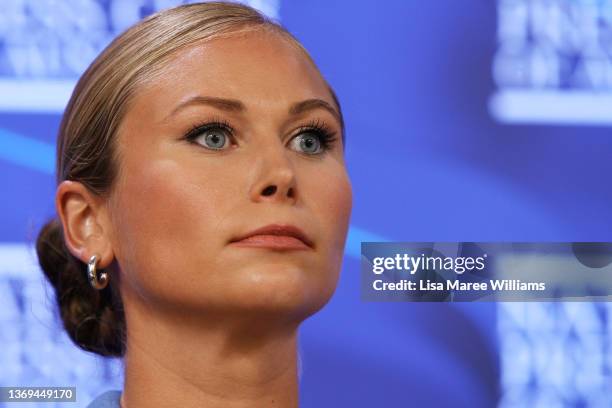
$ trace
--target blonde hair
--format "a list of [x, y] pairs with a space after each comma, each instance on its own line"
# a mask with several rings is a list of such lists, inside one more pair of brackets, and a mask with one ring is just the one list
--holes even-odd
[[[104, 196], [110, 192], [118, 171], [118, 160], [114, 147], [117, 130], [128, 108], [130, 101], [142, 85], [152, 80], [163, 71], [164, 64], [176, 52], [196, 43], [221, 36], [256, 30], [266, 30], [277, 33], [301, 50], [311, 62], [311, 57], [303, 47], [285, 28], [248, 6], [230, 2], [210, 2], [183, 5], [156, 13], [134, 25], [111, 42], [92, 63], [78, 81], [63, 116], [57, 142], [56, 176], [58, 185], [64, 180], [80, 181], [94, 194]], [[106, 289], [98, 291], [90, 287], [86, 278], [86, 265], [72, 255], [66, 248], [61, 223], [55, 217], [40, 230], [36, 245], [40, 265], [56, 292], [56, 298], [65, 329], [75, 344], [84, 349], [106, 356], [122, 356], [125, 351], [125, 319], [117, 285], [118, 275], [114, 276]], [[339, 104], [333, 90], [328, 87], [339, 110]]]

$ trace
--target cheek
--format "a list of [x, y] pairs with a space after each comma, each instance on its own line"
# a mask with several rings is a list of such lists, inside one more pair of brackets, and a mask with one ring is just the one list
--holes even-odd
[[[167, 159], [148, 162], [146, 166], [129, 169], [122, 176], [117, 193], [116, 228], [119, 241], [115, 248], [123, 252], [116, 254], [120, 264], [127, 273], [128, 279], [140, 287], [146, 286], [146, 291], [154, 293], [169, 285], [191, 284], [198, 277], [188, 273], [194, 256], [201, 260], [208, 260], [212, 264], [221, 244], [217, 231], [223, 220], [223, 215], [220, 210], [229, 203], [233, 192], [228, 190], [227, 183], [217, 178], [203, 181], [203, 172], [174, 160]], [[205, 269], [215, 265], [200, 265]]]
[[334, 163], [334, 166], [327, 166], [315, 172], [311, 172], [304, 186], [304, 195], [308, 201], [308, 205], [317, 221], [317, 225], [320, 235], [320, 245], [318, 250], [322, 253], [321, 265], [322, 277], [325, 281], [324, 286], [329, 296], [335, 288], [339, 275], [344, 254], [344, 250], [352, 207], [352, 189], [345, 166]]
[[352, 189], [349, 178], [344, 166], [339, 165], [330, 171], [328, 171], [318, 177], [313, 177], [311, 190], [317, 190], [318, 194], [313, 194], [312, 201], [312, 205], [322, 222], [321, 227], [325, 234], [329, 238], [331, 247], [342, 256], [352, 208]]
[[203, 190], [204, 186], [189, 182], [192, 176], [173, 161], [169, 160], [153, 162], [139, 172], [132, 172], [125, 178], [123, 199], [121, 203], [121, 210], [126, 222], [119, 226], [127, 229], [128, 237], [137, 234], [139, 241], [155, 242], [160, 239], [169, 240], [179, 238], [183, 241], [199, 231], [192, 224], [201, 222], [206, 225], [205, 221], [215, 216], [213, 210], [214, 206], [210, 200], [203, 200], [202, 197], [207, 195]]

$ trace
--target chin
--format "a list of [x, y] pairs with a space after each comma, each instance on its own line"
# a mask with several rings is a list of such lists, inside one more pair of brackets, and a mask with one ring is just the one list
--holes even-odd
[[316, 273], [312, 270], [306, 270], [293, 266], [286, 266], [277, 265], [264, 268], [260, 268], [244, 271], [237, 280], [232, 296], [242, 308], [253, 312], [274, 313], [288, 315], [294, 315], [303, 319], [318, 311], [329, 301], [335, 289], [336, 282], [324, 279], [322, 273]]

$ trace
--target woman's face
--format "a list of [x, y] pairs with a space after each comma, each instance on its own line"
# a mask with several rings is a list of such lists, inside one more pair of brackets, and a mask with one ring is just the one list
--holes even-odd
[[[199, 311], [283, 313], [287, 318], [299, 320], [315, 312], [329, 300], [335, 288], [340, 270], [352, 202], [351, 189], [345, 166], [338, 109], [323, 79], [305, 56], [276, 33], [253, 32], [248, 34], [218, 38], [181, 51], [168, 64], [155, 82], [140, 89], [125, 116], [118, 133], [117, 148], [120, 172], [109, 202], [113, 230], [111, 243], [122, 274], [121, 288], [124, 299], [133, 295], [151, 305], [183, 313], [188, 308]], [[232, 241], [254, 230], [271, 224], [292, 225], [302, 230], [311, 241], [312, 246], [273, 246], [264, 238], [238, 243]], [[325, 141], [325, 131], [335, 140]]]

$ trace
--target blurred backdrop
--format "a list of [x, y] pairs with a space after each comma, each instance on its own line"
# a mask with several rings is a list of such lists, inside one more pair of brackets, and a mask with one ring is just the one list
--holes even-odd
[[[347, 125], [347, 161], [354, 189], [354, 209], [342, 274], [337, 293], [325, 309], [304, 323], [299, 339], [302, 362], [301, 405], [305, 407], [465, 407], [611, 407], [612, 399], [612, 306], [606, 303], [482, 303], [474, 304], [362, 303], [359, 298], [360, 241], [612, 241], [612, 132], [612, 0], [435, 0], [328, 1], [254, 0], [246, 2], [279, 20], [305, 44], [340, 97]], [[0, 8], [0, 180], [2, 184], [0, 225], [0, 386], [36, 385], [77, 386], [78, 406], [83, 406], [104, 389], [122, 389], [121, 361], [98, 359], [71, 345], [55, 316], [53, 295], [38, 267], [33, 246], [39, 228], [54, 214], [55, 141], [61, 115], [78, 76], [115, 35], [149, 13], [184, 1], [168, 0], [2, 0]]]

